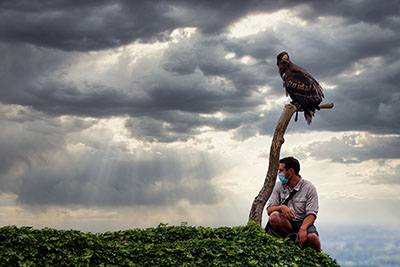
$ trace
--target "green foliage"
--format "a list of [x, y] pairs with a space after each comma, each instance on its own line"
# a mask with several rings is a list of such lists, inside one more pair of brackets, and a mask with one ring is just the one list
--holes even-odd
[[38, 230], [27, 227], [8, 226], [0, 228], [0, 266], [161, 266], [302, 266], [340, 266], [326, 254], [318, 253], [311, 249], [301, 250], [289, 240], [276, 239], [268, 235], [254, 223], [250, 223], [246, 226], [213, 228], [203, 227], [194, 227], [183, 224], [179, 226], [170, 226], [162, 224], [155, 228], [129, 230], [94, 234], [71, 230], [57, 230], [46, 228]]

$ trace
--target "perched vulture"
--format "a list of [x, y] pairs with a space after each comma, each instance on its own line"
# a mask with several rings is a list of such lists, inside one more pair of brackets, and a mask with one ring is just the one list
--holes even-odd
[[[289, 56], [287, 52], [281, 52], [277, 57], [277, 63], [279, 70], [280, 75], [283, 81], [283, 85], [286, 89], [286, 95], [289, 95], [293, 101], [291, 103], [296, 105], [299, 109], [304, 111], [304, 115], [306, 120], [308, 124], [310, 124], [314, 115], [316, 109], [319, 110], [318, 106], [321, 102], [324, 97], [323, 91], [320, 85], [307, 71], [300, 67], [290, 61]], [[297, 121], [297, 112], [295, 120]]]

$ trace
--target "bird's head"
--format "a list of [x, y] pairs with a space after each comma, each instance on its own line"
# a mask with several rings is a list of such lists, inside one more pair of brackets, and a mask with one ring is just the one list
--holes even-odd
[[277, 57], [277, 64], [278, 66], [280, 62], [284, 63], [283, 62], [289, 63], [290, 62], [289, 60], [289, 56], [287, 52], [281, 52]]

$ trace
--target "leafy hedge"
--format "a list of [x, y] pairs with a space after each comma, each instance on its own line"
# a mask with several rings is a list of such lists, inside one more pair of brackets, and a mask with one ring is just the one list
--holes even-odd
[[185, 223], [180, 226], [169, 226], [161, 223], [157, 228], [140, 229], [92, 234], [73, 230], [58, 230], [47, 228], [40, 230], [25, 227], [7, 226], [0, 228], [0, 266], [340, 266], [326, 254], [318, 253], [311, 249], [301, 250], [289, 240], [276, 239], [268, 235], [254, 223], [250, 223], [246, 226], [212, 228], [187, 226]]

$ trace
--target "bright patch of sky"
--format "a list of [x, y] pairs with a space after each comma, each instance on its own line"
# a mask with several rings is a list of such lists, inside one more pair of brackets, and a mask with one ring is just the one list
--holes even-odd
[[289, 23], [290, 25], [303, 26], [307, 25], [306, 21], [303, 20], [296, 16], [294, 12], [288, 9], [284, 9], [272, 13], [260, 14], [252, 14], [245, 17], [241, 19], [229, 27], [230, 36], [236, 38], [242, 38], [259, 33], [268, 29], [276, 30], [277, 25], [280, 23]]

